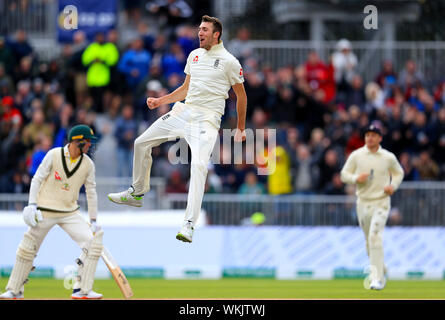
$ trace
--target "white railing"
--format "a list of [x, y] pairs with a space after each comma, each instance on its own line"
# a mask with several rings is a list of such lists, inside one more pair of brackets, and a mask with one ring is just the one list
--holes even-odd
[[[307, 195], [286, 195], [282, 196], [260, 195], [216, 194], [205, 194], [203, 201], [203, 209], [207, 212], [208, 224], [227, 225], [241, 225], [255, 212], [262, 212], [266, 218], [266, 224], [275, 225], [357, 225], [355, 202], [355, 196]], [[387, 224], [399, 224], [409, 226], [419, 226], [426, 225], [441, 226], [445, 225], [445, 182], [404, 182], [391, 199], [393, 210]], [[165, 207], [177, 209], [186, 207], [187, 194], [166, 194], [164, 199]]]
[[[422, 42], [412, 41], [398, 41], [394, 42], [374, 41], [351, 41], [353, 52], [357, 55], [358, 61], [358, 73], [367, 81], [374, 79], [381, 69], [384, 59], [390, 59], [393, 63], [396, 71], [398, 72], [403, 69], [407, 60], [412, 59], [416, 61], [418, 69], [425, 75], [425, 79], [429, 81], [428, 85], [437, 81], [442, 78], [445, 71], [445, 67], [443, 63], [445, 59], [445, 42], [440, 42], [426, 41]], [[288, 65], [292, 65], [296, 66], [305, 63], [309, 52], [316, 49], [323, 61], [328, 62], [331, 55], [335, 50], [338, 41], [321, 41], [321, 42], [289, 40], [256, 40], [250, 42], [256, 57], [258, 58], [261, 63], [268, 63], [274, 68]]]
[[[244, 224], [254, 212], [262, 212], [266, 218], [266, 224], [273, 225], [356, 225], [355, 196], [305, 195], [286, 195], [282, 196], [260, 195], [216, 194], [205, 194], [202, 207], [206, 211], [207, 223], [217, 225], [237, 225]], [[398, 211], [399, 216], [395, 216], [396, 212], [392, 212], [387, 224], [397, 224], [409, 226], [445, 226], [445, 182], [404, 182], [392, 198], [392, 208]], [[151, 178], [152, 189], [144, 198], [144, 210], [173, 209], [185, 209], [187, 202], [187, 194], [165, 194], [165, 180], [157, 178]], [[131, 179], [111, 178], [97, 178], [97, 185], [99, 210], [108, 211], [122, 212], [122, 206], [116, 206], [107, 199], [107, 193], [123, 190], [131, 184]], [[28, 194], [0, 194], [0, 210], [14, 210], [21, 211], [28, 201]], [[79, 202], [84, 211], [86, 208], [85, 195], [83, 193]]]
[[[102, 211], [122, 211], [122, 206], [118, 206], [114, 204], [107, 198], [107, 194], [113, 192], [119, 192], [125, 190], [131, 185], [132, 181], [130, 177], [126, 178], [116, 177], [98, 177], [96, 180], [96, 189], [98, 197], [98, 208]], [[156, 177], [150, 178], [151, 190], [144, 196], [144, 208], [148, 210], [157, 209], [162, 207], [165, 188], [165, 179]], [[16, 210], [21, 211], [28, 202], [28, 194], [4, 194], [0, 193], [0, 210]], [[85, 193], [81, 193], [78, 202], [82, 210], [86, 211], [87, 205]]]

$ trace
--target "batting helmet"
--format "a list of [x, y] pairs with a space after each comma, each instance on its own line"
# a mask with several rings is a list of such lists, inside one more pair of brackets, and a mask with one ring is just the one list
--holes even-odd
[[97, 139], [93, 131], [89, 126], [81, 124], [83, 125], [77, 125], [72, 128], [69, 132], [68, 137], [68, 141], [70, 142], [74, 140], [91, 139]]

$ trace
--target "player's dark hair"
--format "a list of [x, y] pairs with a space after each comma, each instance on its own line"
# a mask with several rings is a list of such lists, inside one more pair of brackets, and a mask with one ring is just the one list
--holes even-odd
[[209, 22], [213, 24], [213, 33], [215, 32], [219, 32], [218, 41], [219, 42], [221, 38], [222, 32], [222, 24], [220, 20], [218, 18], [209, 16], [207, 15], [203, 15], [202, 18], [201, 22]]

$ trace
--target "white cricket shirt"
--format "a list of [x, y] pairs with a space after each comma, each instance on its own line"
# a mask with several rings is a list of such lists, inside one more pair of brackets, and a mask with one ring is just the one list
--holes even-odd
[[[341, 172], [341, 179], [344, 183], [357, 184], [356, 193], [357, 197], [361, 200], [375, 200], [389, 197], [383, 190], [385, 186], [392, 185], [394, 190], [398, 188], [402, 181], [404, 176], [404, 172], [395, 155], [381, 147], [373, 154], [365, 145], [350, 154]], [[361, 173], [369, 173], [370, 175], [365, 183], [357, 183], [356, 180]]]
[[219, 44], [212, 46], [210, 50], [199, 48], [191, 52], [188, 58], [184, 71], [188, 75], [190, 75], [190, 82], [185, 102], [186, 105], [198, 106], [208, 110], [221, 116], [224, 114], [225, 105], [225, 101], [228, 97], [228, 93], [231, 87], [235, 84], [244, 82], [243, 71], [241, 66], [238, 60], [224, 48], [222, 40]]
[[[29, 203], [33, 203], [37, 204], [40, 192], [46, 183], [58, 188], [65, 186], [63, 182], [68, 182], [63, 172], [63, 168], [59, 168], [54, 174], [55, 165], [54, 158], [59, 156], [60, 148], [54, 148], [48, 151], [38, 168], [32, 180], [29, 195]], [[84, 153], [82, 160], [89, 164], [86, 167], [87, 172], [84, 179], [80, 183], [85, 185], [85, 189], [87, 197], [88, 209], [89, 217], [93, 219], [97, 218], [97, 199], [95, 175], [95, 166], [93, 161]], [[68, 171], [73, 171], [77, 165], [80, 158], [75, 159], [71, 159], [68, 149], [68, 145], [64, 145], [63, 151]], [[77, 188], [66, 191], [66, 197], [71, 197], [73, 192], [77, 198], [79, 190]], [[60, 208], [54, 208], [57, 209], [63, 210], [63, 197], [54, 199], [60, 204]], [[79, 174], [77, 171], [76, 178]]]

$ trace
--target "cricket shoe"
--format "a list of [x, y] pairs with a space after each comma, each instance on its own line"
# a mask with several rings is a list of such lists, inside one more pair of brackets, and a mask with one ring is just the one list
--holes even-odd
[[179, 241], [187, 242], [191, 243], [192, 241], [193, 234], [194, 230], [194, 228], [191, 221], [186, 221], [183, 225], [181, 229], [176, 236], [176, 239], [181, 240]]
[[384, 289], [384, 288], [386, 284], [386, 280], [384, 285], [380, 281], [376, 280], [372, 280], [370, 285], [370, 289], [375, 290], [380, 290]]
[[0, 299], [24, 299], [24, 295], [23, 292], [19, 292], [18, 294], [14, 294], [11, 290], [9, 290], [0, 295]]
[[74, 289], [71, 297], [72, 299], [87, 300], [95, 300], [102, 299], [103, 295], [95, 292], [92, 290], [89, 291], [88, 294], [86, 294], [82, 293], [80, 289]]
[[123, 204], [136, 207], [142, 207], [143, 205], [143, 196], [138, 196], [134, 195], [134, 191], [133, 187], [131, 187], [127, 190], [122, 192], [116, 193], [112, 193], [108, 194], [108, 199], [113, 202], [119, 204]]

